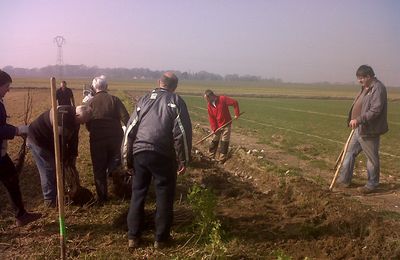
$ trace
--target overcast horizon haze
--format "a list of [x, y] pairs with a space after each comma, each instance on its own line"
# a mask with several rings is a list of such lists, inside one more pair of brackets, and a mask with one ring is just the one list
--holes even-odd
[[57, 47], [53, 40], [59, 34], [67, 40], [62, 49], [64, 64], [94, 66], [105, 68], [121, 67], [130, 68], [148, 68], [152, 70], [173, 70], [197, 72], [204, 70], [212, 73], [250, 75], [279, 79], [288, 82], [311, 83], [315, 82], [352, 83], [356, 82], [355, 71], [362, 63], [372, 66], [380, 80], [388, 86], [400, 86], [400, 57], [399, 53], [400, 39], [400, 0], [350, 0], [346, 1], [308, 0], [234, 0], [195, 0], [191, 1], [177, 0], [164, 1], [158, 0], [139, 0], [135, 1], [121, 0], [110, 1], [102, 0], [62, 0], [58, 1], [44, 0], [31, 1], [26, 0], [4, 1], [0, 5], [0, 15], [2, 19], [2, 35], [0, 43], [0, 68], [7, 66], [30, 68], [38, 68], [57, 64]]

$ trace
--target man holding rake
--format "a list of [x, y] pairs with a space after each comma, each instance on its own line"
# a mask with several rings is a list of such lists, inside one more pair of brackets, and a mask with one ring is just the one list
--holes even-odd
[[379, 153], [380, 135], [384, 134], [388, 131], [387, 114], [387, 94], [385, 86], [376, 78], [373, 69], [367, 65], [361, 65], [356, 73], [358, 81], [361, 85], [361, 89], [354, 101], [350, 110], [348, 120], [348, 125], [355, 131], [351, 138], [346, 152], [338, 181], [338, 186], [346, 188], [350, 186], [353, 175], [354, 166], [356, 157], [363, 150], [367, 158], [367, 167], [368, 181], [366, 185], [357, 189], [362, 194], [368, 194], [373, 192], [378, 187], [379, 183], [380, 170]]
[[215, 135], [214, 136], [209, 147], [209, 155], [214, 159], [219, 145], [220, 147], [220, 155], [219, 162], [224, 163], [227, 159], [228, 155], [228, 151], [230, 139], [231, 129], [231, 123], [229, 123], [232, 119], [229, 110], [229, 105], [234, 107], [235, 118], [238, 118], [240, 116], [240, 112], [238, 103], [236, 100], [226, 96], [221, 95], [219, 96], [215, 95], [212, 90], [205, 90], [204, 97], [208, 104], [208, 113], [210, 126], [212, 131]]

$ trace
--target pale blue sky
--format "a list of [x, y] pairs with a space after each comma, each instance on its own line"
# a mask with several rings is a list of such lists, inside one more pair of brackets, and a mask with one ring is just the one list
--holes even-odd
[[394, 0], [205, 0], [133, 0], [129, 1], [117, 0], [13, 0], [0, 2], [0, 15], [2, 23], [0, 46], [0, 68], [7, 65], [30, 68], [56, 64], [57, 49], [52, 39], [59, 34], [66, 38], [64, 49], [64, 64], [82, 64], [103, 67], [141, 67], [160, 70], [173, 69], [184, 71], [197, 71], [204, 70], [224, 75], [229, 73], [248, 74], [294, 82], [314, 82], [323, 81], [348, 83], [355, 81], [355, 71], [360, 64], [369, 64], [374, 68], [377, 75], [387, 85], [400, 86], [400, 1]]

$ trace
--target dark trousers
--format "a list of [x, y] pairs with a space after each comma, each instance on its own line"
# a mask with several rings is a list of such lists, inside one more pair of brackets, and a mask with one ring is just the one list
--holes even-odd
[[145, 151], [134, 155], [134, 168], [135, 174], [132, 183], [132, 196], [127, 220], [128, 226], [128, 239], [139, 238], [141, 235], [144, 223], [144, 215], [145, 199], [153, 176], [156, 195], [156, 203], [155, 226], [156, 227], [155, 236], [155, 241], [164, 241], [168, 239], [170, 235], [170, 231], [173, 220], [173, 207], [176, 184], [177, 172], [177, 164], [175, 160], [151, 151]]
[[102, 139], [90, 140], [90, 148], [91, 156], [93, 167], [94, 178], [96, 189], [97, 194], [99, 201], [105, 201], [108, 199], [107, 184], [107, 174], [109, 174], [119, 165], [120, 161], [120, 149], [122, 140], [122, 136], [121, 138], [108, 138]]
[[10, 158], [7, 154], [0, 159], [0, 180], [6, 188], [10, 196], [13, 208], [15, 209], [15, 217], [19, 217], [25, 214], [26, 212], [23, 205], [22, 198], [19, 185], [19, 179], [14, 164]]

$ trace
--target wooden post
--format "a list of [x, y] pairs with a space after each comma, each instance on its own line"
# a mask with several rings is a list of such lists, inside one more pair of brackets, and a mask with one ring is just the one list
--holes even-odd
[[64, 184], [61, 166], [60, 153], [59, 133], [58, 128], [57, 102], [56, 99], [56, 79], [52, 76], [50, 80], [51, 88], [52, 114], [53, 122], [53, 133], [54, 141], [55, 161], [56, 170], [57, 190], [58, 205], [59, 215], [60, 240], [61, 252], [61, 259], [66, 259], [66, 233], [64, 215], [65, 217], [64, 208]]
[[352, 137], [354, 133], [355, 129], [352, 129], [352, 130], [348, 138], [346, 143], [340, 156], [339, 155], [340, 159], [339, 164], [337, 164], [337, 166], [335, 174], [333, 179], [329, 188], [329, 189], [331, 192], [335, 183], [339, 172], [342, 166], [345, 156], [347, 152], [348, 146]]

